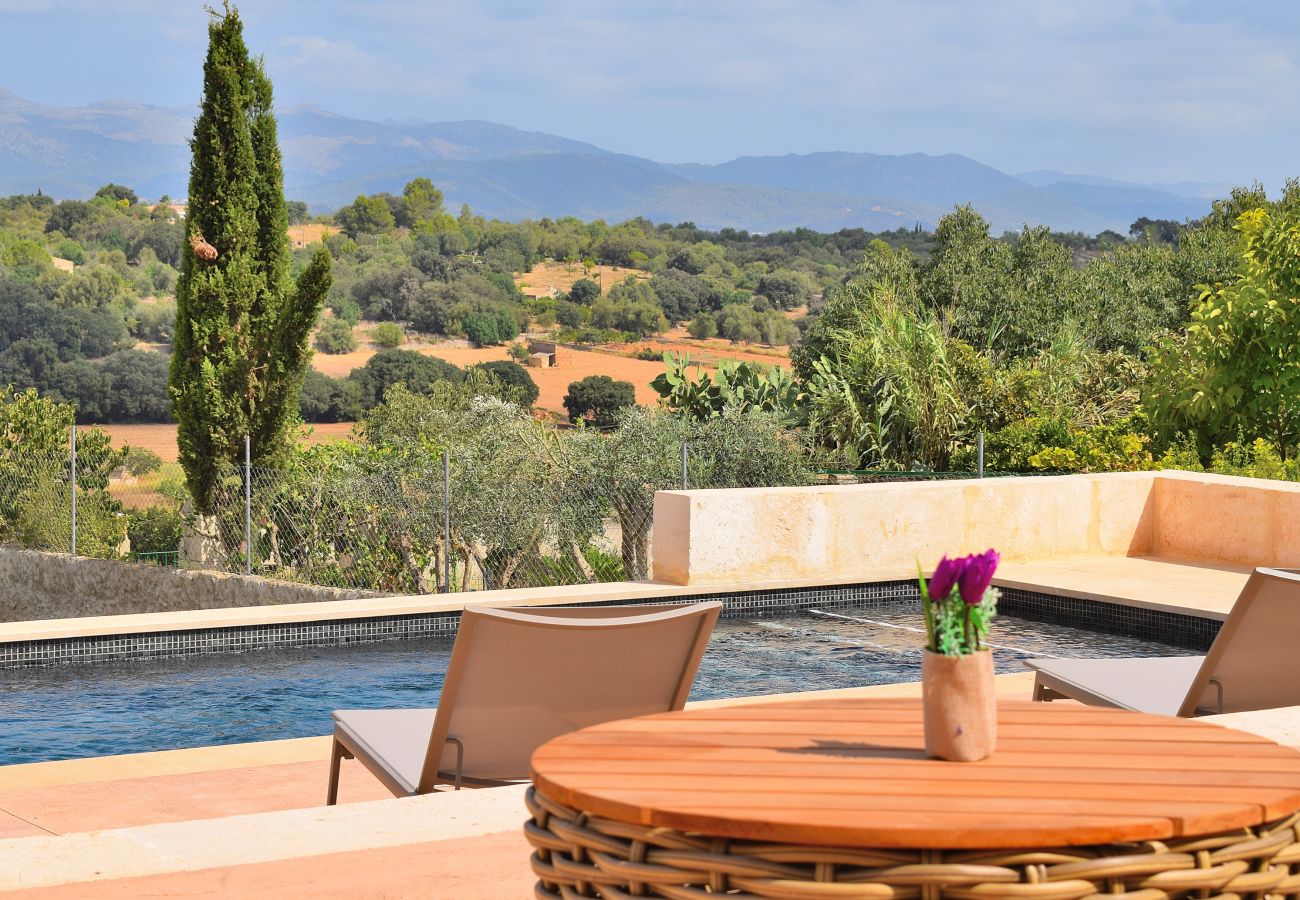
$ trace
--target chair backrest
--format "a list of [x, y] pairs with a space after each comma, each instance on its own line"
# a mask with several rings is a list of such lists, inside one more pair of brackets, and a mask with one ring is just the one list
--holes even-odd
[[447, 670], [419, 786], [422, 794], [449, 780], [456, 766], [456, 748], [447, 738], [459, 739], [464, 749], [462, 774], [467, 781], [527, 779], [532, 751], [550, 739], [587, 726], [633, 716], [682, 709], [722, 605], [717, 601], [678, 606], [640, 606], [561, 609], [465, 608]]
[[1228, 713], [1300, 705], [1300, 651], [1297, 647], [1300, 621], [1300, 573], [1294, 570], [1257, 568], [1250, 576], [1191, 685], [1178, 714], [1183, 717], [1219, 712]]

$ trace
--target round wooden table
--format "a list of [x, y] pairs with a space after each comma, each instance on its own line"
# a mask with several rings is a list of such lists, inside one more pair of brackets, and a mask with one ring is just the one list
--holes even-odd
[[1034, 898], [1041, 900], [1283, 897], [1300, 894], [1300, 753], [1252, 735], [1203, 722], [1073, 705], [1007, 702], [1000, 705], [998, 751], [984, 762], [956, 764], [923, 757], [920, 701], [899, 699], [842, 699], [757, 703], [698, 709], [612, 722], [557, 738], [535, 751], [528, 831], [540, 898], [703, 898], [716, 895], [797, 900], [820, 898]]

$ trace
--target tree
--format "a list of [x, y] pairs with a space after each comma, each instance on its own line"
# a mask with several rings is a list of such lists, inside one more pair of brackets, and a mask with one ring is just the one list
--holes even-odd
[[156, 352], [127, 349], [108, 356], [99, 365], [101, 371], [109, 380], [109, 388], [103, 404], [108, 422], [170, 422], [170, 400], [167, 390], [168, 365], [166, 357]]
[[464, 320], [463, 324], [466, 336], [474, 346], [481, 347], [499, 344], [503, 340], [498, 331], [498, 317], [489, 312], [482, 312], [473, 315]]
[[389, 232], [395, 226], [395, 219], [389, 205], [382, 197], [358, 195], [352, 204], [338, 211], [335, 215], [335, 221], [351, 238], [364, 234], [379, 234]]
[[300, 398], [300, 408], [303, 421], [311, 423], [326, 423], [356, 421], [363, 412], [361, 401], [361, 389], [355, 380], [348, 378], [332, 378], [311, 368], [307, 373]]
[[1239, 263], [1238, 275], [1226, 285], [1206, 289], [1193, 305], [1185, 338], [1166, 342], [1154, 357], [1147, 401], [1154, 421], [1169, 436], [1183, 430], [1195, 437], [1203, 459], [1208, 459], [1211, 448], [1228, 440], [1266, 438], [1281, 452], [1283, 460], [1294, 454], [1300, 434], [1300, 251], [1300, 203], [1300, 199], [1243, 213], [1237, 223]]
[[628, 381], [617, 381], [606, 375], [592, 375], [570, 384], [563, 403], [571, 422], [577, 423], [580, 419], [599, 428], [611, 428], [616, 425], [618, 411], [635, 404], [635, 386]]
[[393, 322], [381, 322], [370, 329], [370, 337], [377, 346], [388, 349], [398, 348], [405, 340], [405, 333], [401, 326]]
[[794, 309], [807, 303], [812, 297], [812, 286], [806, 275], [791, 271], [780, 271], [760, 277], [756, 287], [756, 293], [767, 298], [779, 309]]
[[56, 204], [51, 211], [50, 216], [44, 228], [45, 233], [60, 232], [67, 236], [71, 236], [75, 228], [90, 218], [92, 211], [90, 205], [84, 201], [72, 200], [64, 200]]
[[443, 212], [443, 195], [428, 178], [420, 177], [407, 183], [404, 188], [400, 213], [397, 217], [397, 224], [410, 228], [421, 222], [432, 221]]
[[1181, 227], [1176, 221], [1165, 219], [1153, 219], [1143, 216], [1134, 221], [1130, 227], [1129, 232], [1130, 236], [1143, 239], [1150, 243], [1177, 244]]
[[301, 224], [307, 221], [309, 215], [309, 211], [307, 203], [300, 201], [286, 201], [286, 210], [289, 224], [294, 225]]
[[332, 318], [323, 321], [317, 333], [315, 340], [315, 348], [321, 352], [329, 354], [345, 354], [357, 349], [358, 341], [354, 335], [352, 326], [345, 321]]
[[717, 323], [713, 314], [706, 312], [701, 312], [692, 319], [688, 327], [688, 331], [691, 337], [702, 340], [710, 339], [717, 335]]
[[457, 383], [463, 380], [464, 372], [452, 364], [438, 358], [421, 354], [415, 351], [396, 349], [382, 351], [372, 356], [362, 368], [353, 372], [349, 377], [356, 382], [360, 390], [360, 398], [364, 408], [370, 408], [382, 403], [389, 388], [396, 384], [403, 384], [412, 394], [426, 393], [437, 382], [446, 380]]
[[136, 193], [128, 187], [114, 183], [109, 183], [99, 188], [95, 194], [95, 198], [106, 198], [118, 203], [124, 202], [128, 206], [132, 206], [138, 203], [139, 199]]
[[290, 430], [298, 416], [300, 390], [310, 352], [308, 341], [331, 283], [329, 252], [321, 247], [294, 284], [290, 285], [286, 211], [271, 86], [260, 62], [249, 58], [237, 10], [227, 6], [209, 22], [209, 47], [204, 66], [204, 95], [191, 146], [193, 154], [181, 274], [177, 286], [177, 322], [170, 376], [180, 460], [198, 512], [211, 513], [220, 472], [243, 457], [243, 435], [250, 435], [255, 463], [271, 465], [288, 450]]
[[538, 398], [540, 390], [526, 369], [513, 361], [495, 360], [477, 364], [471, 368], [490, 374], [508, 388], [517, 388], [519, 405], [530, 408]]
[[571, 302], [584, 306], [591, 305], [601, 294], [600, 286], [596, 282], [583, 277], [572, 284], [569, 291], [569, 298]]

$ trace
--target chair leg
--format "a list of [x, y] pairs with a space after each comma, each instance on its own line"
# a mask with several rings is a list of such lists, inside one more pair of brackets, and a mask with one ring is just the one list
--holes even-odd
[[330, 770], [326, 804], [328, 806], [336, 805], [337, 801], [338, 789], [342, 759], [352, 757], [336, 738], [332, 743]]

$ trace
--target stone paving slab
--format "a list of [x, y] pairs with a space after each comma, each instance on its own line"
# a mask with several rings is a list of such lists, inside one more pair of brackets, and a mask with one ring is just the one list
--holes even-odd
[[350, 804], [158, 824], [55, 836], [0, 840], [0, 890], [108, 880], [247, 865], [471, 837], [520, 830], [526, 814], [523, 798], [525, 785]]
[[1099, 601], [1223, 620], [1227, 617], [1252, 571], [1250, 567], [1153, 557], [1130, 557], [1110, 556], [1078, 558], [1047, 562], [1006, 563], [1000, 567], [993, 584], [1062, 596]]
[[531, 852], [520, 827], [509, 831], [483, 836], [226, 867], [60, 885], [0, 893], [11, 900], [123, 900], [139, 898], [279, 898], [307, 896], [329, 900], [355, 900], [359, 898], [429, 898], [455, 897], [459, 900], [496, 900], [532, 897], [535, 879], [526, 861]]

